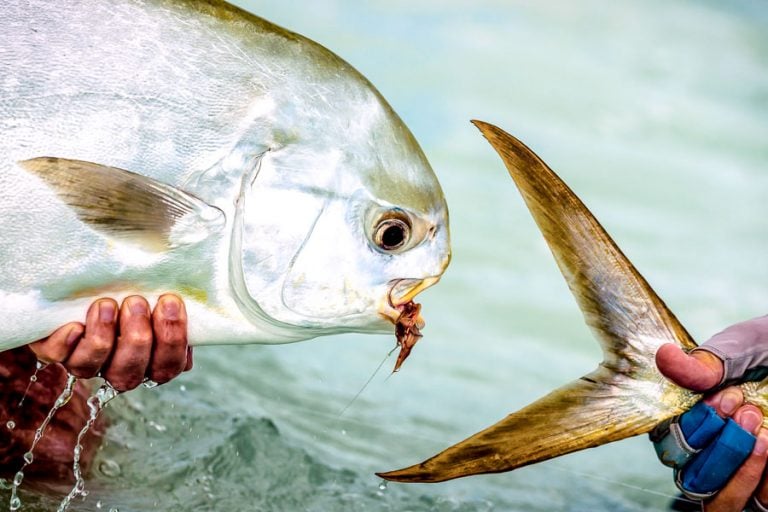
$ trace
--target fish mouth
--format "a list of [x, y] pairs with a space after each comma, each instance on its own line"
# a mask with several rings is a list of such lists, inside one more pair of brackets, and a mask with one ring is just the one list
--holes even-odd
[[426, 278], [407, 278], [390, 281], [390, 289], [387, 297], [387, 301], [380, 308], [380, 314], [395, 324], [400, 316], [405, 305], [413, 300], [413, 298], [424, 290], [434, 285], [440, 280], [440, 276], [431, 276]]

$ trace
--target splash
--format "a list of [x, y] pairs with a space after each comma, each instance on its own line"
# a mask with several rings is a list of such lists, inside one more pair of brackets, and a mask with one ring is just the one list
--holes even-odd
[[38, 360], [36, 363], [36, 367], [34, 373], [30, 377], [29, 381], [21, 399], [16, 407], [21, 407], [25, 400], [32, 385], [36, 382], [38, 377], [38, 373], [47, 366], [47, 363], [44, 363]]
[[20, 499], [17, 494], [24, 477], [24, 471], [28, 465], [32, 463], [34, 459], [34, 450], [42, 437], [48, 425], [57, 411], [68, 403], [72, 396], [73, 390], [77, 379], [73, 375], [69, 374], [64, 388], [60, 394], [46, 417], [36, 431], [31, 447], [24, 455], [24, 463], [14, 477], [13, 482], [9, 507], [12, 512], [18, 510], [22, 504]]
[[82, 441], [84, 437], [95, 423], [99, 415], [108, 402], [117, 396], [120, 393], [105, 381], [92, 396], [88, 397], [87, 404], [89, 411], [89, 418], [84, 426], [81, 430], [78, 435], [74, 452], [73, 472], [76, 480], [72, 489], [59, 505], [58, 512], [62, 512], [66, 511], [73, 499], [79, 496], [86, 496], [85, 484], [80, 465], [80, 459], [83, 448]]

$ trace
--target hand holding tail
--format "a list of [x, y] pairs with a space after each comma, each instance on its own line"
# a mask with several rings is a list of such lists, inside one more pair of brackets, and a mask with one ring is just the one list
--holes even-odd
[[[753, 405], [745, 404], [741, 389], [734, 387], [726, 387], [706, 398], [691, 410], [657, 429], [652, 435], [660, 460], [675, 468], [676, 483], [687, 496], [703, 500], [703, 508], [707, 511], [742, 511], [752, 497], [751, 506], [753, 510], [768, 510], [763, 504], [768, 502], [768, 479], [762, 479], [768, 457], [768, 430], [761, 428], [763, 417], [761, 411]], [[710, 391], [725, 383], [757, 379], [765, 376], [768, 363], [768, 317], [762, 317], [728, 327], [688, 354], [675, 345], [664, 345], [657, 351], [656, 362], [661, 373], [680, 386], [699, 392]]]

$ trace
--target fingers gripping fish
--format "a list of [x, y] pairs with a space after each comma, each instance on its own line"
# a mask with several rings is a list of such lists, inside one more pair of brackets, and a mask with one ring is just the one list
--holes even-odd
[[0, 351], [49, 335], [55, 327], [84, 315], [89, 303], [105, 294], [119, 300], [133, 293], [155, 298], [167, 290], [183, 295], [190, 315], [189, 338], [193, 344], [290, 342], [340, 332], [389, 332], [415, 295], [439, 280], [450, 259], [447, 209], [438, 181], [413, 136], [374, 87], [350, 65], [320, 45], [219, 0], [81, 0], [65, 9], [53, 0], [6, 1], [0, 16], [0, 306]]

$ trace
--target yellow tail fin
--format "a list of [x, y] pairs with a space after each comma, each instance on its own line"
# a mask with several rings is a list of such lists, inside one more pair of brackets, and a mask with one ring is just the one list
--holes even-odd
[[378, 474], [385, 479], [407, 482], [437, 482], [473, 474], [502, 472], [576, 451], [647, 432], [660, 422], [689, 408], [699, 397], [666, 381], [655, 368], [654, 355], [660, 344], [673, 342], [688, 350], [697, 345], [580, 200], [540, 158], [518, 140], [497, 127], [480, 121], [473, 121], [501, 157], [546, 240], [589, 325], [602, 345], [604, 359], [595, 371], [551, 393], [486, 429], [419, 464], [401, 470]]

